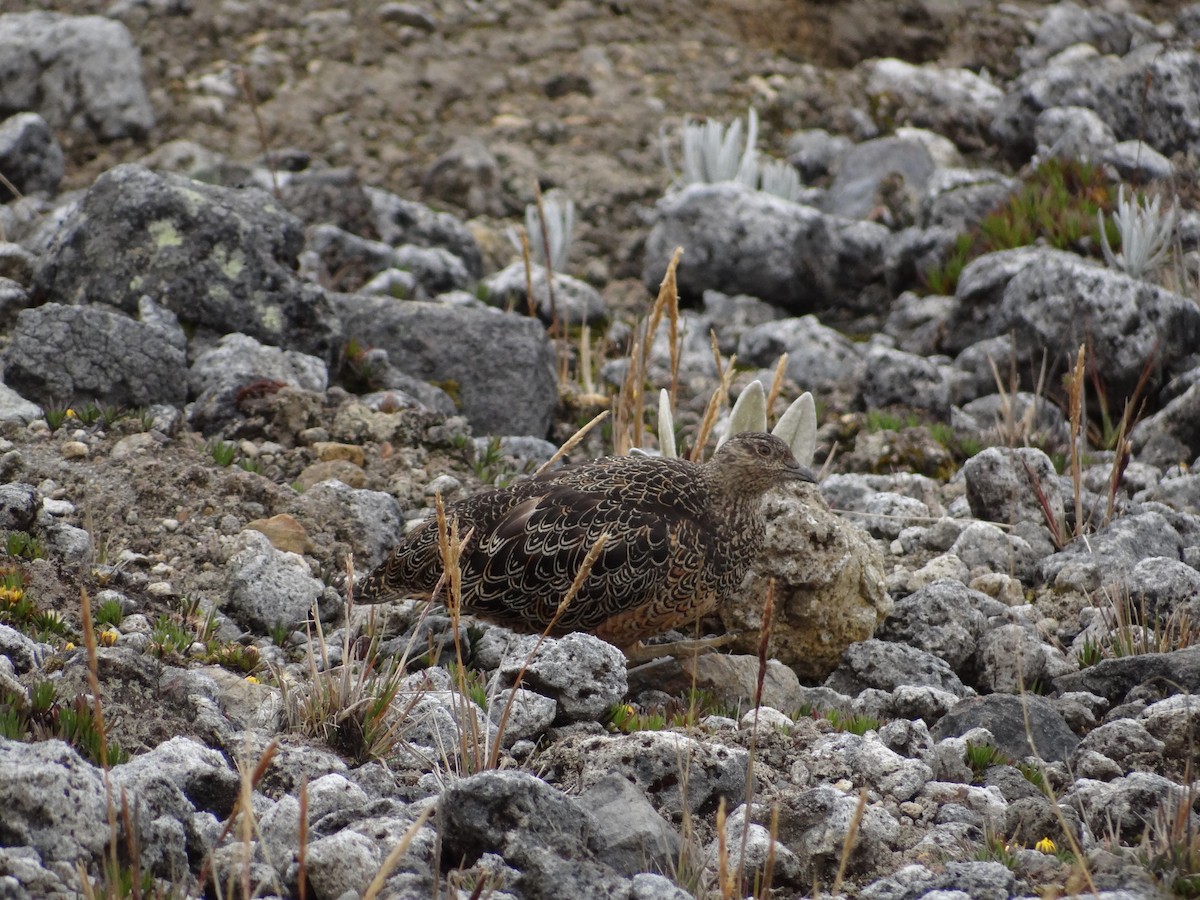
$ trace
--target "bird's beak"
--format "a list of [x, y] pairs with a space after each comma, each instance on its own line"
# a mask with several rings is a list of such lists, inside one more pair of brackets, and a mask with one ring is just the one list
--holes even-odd
[[814, 472], [810, 469], [797, 463], [792, 467], [787, 470], [788, 477], [801, 481], [817, 484], [818, 480]]

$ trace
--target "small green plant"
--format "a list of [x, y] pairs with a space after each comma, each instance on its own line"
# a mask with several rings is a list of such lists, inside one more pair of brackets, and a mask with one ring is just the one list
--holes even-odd
[[863, 714], [846, 714], [834, 709], [825, 712], [824, 716], [833, 726], [836, 730], [850, 733], [861, 736], [871, 730], [878, 730], [881, 722], [877, 719]]
[[79, 405], [75, 412], [80, 423], [89, 426], [94, 424], [100, 420], [102, 412], [101, 407], [93, 401], [89, 401]]
[[159, 617], [151, 633], [149, 651], [160, 659], [186, 654], [194, 639], [183, 627], [166, 615]]
[[908, 428], [918, 427], [921, 423], [919, 417], [915, 414], [911, 413], [904, 417], [882, 410], [868, 410], [866, 417], [866, 428], [869, 432], [892, 431], [898, 431]]
[[97, 606], [95, 613], [95, 619], [98, 624], [110, 626], [119, 626], [124, 617], [121, 601], [115, 598], [104, 601]]
[[207, 451], [214, 461], [221, 467], [227, 467], [231, 465], [237, 457], [238, 453], [236, 445], [217, 439], [208, 442], [206, 446]]
[[1010, 765], [1013, 761], [1008, 755], [993, 745], [977, 743], [968, 741], [966, 745], [965, 760], [977, 779], [989, 768], [998, 765]]
[[45, 548], [41, 541], [24, 531], [12, 531], [6, 538], [6, 552], [9, 557], [21, 558], [29, 560], [45, 558], [46, 554]]
[[260, 475], [264, 475], [265, 471], [262, 461], [257, 458], [244, 457], [238, 460], [238, 466], [244, 470], [250, 472]]
[[[95, 719], [93, 709], [85, 696], [78, 696], [72, 703], [64, 703], [57, 696], [54, 684], [48, 680], [33, 684], [28, 700], [17, 692], [0, 689], [0, 734], [11, 740], [38, 741], [54, 738], [60, 739], [72, 745], [83, 755], [96, 764], [101, 762], [102, 735]], [[130, 755], [114, 743], [107, 743], [106, 748], [109, 765], [127, 761]]]
[[452, 682], [459, 686], [460, 690], [464, 690], [473, 703], [482, 709], [486, 710], [488, 706], [488, 698], [486, 680], [486, 674], [476, 669], [460, 668], [456, 662], [451, 661], [448, 666]]
[[44, 409], [44, 417], [51, 431], [56, 431], [65, 424], [70, 419], [76, 418], [74, 410], [67, 406], [49, 406]]
[[237, 643], [224, 644], [219, 642], [210, 642], [206, 656], [204, 661], [244, 674], [252, 674], [260, 669], [262, 665], [260, 651], [253, 645], [244, 645]]
[[1045, 794], [1048, 787], [1043, 769], [1035, 764], [1023, 762], [1018, 762], [1015, 766], [1025, 779]]
[[1100, 165], [1054, 157], [1044, 161], [1026, 177], [1022, 186], [982, 220], [978, 227], [959, 237], [944, 262], [922, 274], [925, 287], [930, 293], [953, 294], [962, 270], [969, 261], [986, 253], [1043, 243], [1052, 247], [1098, 257], [1103, 242], [1118, 240], [1118, 226], [1102, 216], [1113, 208], [1113, 187], [1107, 180]]
[[291, 629], [286, 622], [277, 622], [270, 627], [269, 631], [269, 635], [274, 645], [281, 648], [285, 647], [292, 633]]
[[998, 862], [1011, 870], [1015, 871], [1019, 864], [1016, 851], [1023, 848], [1008, 843], [1003, 836], [997, 834], [988, 828], [985, 832], [983, 844], [975, 854], [975, 860], [983, 862]]

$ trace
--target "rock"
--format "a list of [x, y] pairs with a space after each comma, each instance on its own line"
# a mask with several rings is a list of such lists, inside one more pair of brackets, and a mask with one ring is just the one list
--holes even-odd
[[[705, 875], [715, 883], [732, 872], [740, 873], [742, 878], [763, 883], [766, 871], [771, 869], [773, 889], [798, 888], [807, 883], [805, 874], [798, 858], [787, 846], [779, 842], [767, 827], [756, 822], [746, 822], [746, 804], [742, 804], [725, 819], [723, 840], [713, 839], [705, 849]], [[755, 810], [761, 820], [770, 822], [770, 813], [760, 804], [761, 811]]]
[[994, 694], [962, 700], [935, 726], [932, 733], [936, 740], [965, 734], [974, 728], [984, 727], [992, 734], [996, 747], [1018, 761], [1032, 755], [1047, 761], [1060, 761], [1069, 758], [1079, 741], [1050, 702], [1044, 698], [1033, 694], [1012, 695]]
[[575, 800], [528, 773], [515, 771], [488, 771], [459, 780], [442, 793], [439, 802], [437, 817], [445, 854], [468, 865], [487, 852], [498, 853], [511, 863], [523, 867], [537, 849], [548, 849], [562, 856], [575, 859], [589, 859], [588, 841], [595, 828], [593, 813]]
[[961, 674], [967, 661], [971, 659], [987, 625], [987, 616], [995, 608], [995, 601], [986, 595], [969, 589], [957, 582], [942, 579], [896, 602], [891, 612], [876, 633], [883, 640], [900, 642], [940, 657], [957, 673]]
[[478, 245], [468, 228], [452, 215], [435, 211], [425, 205], [373, 187], [365, 187], [364, 190], [371, 206], [375, 228], [381, 240], [393, 246], [406, 245], [444, 249], [454, 254], [461, 260], [471, 278], [478, 279], [483, 273], [482, 256]]
[[1040, 574], [1045, 581], [1060, 590], [1073, 589], [1089, 592], [1098, 590], [1102, 585], [1123, 581], [1126, 574], [1141, 560], [1151, 557], [1169, 557], [1178, 559], [1183, 549], [1183, 539], [1162, 514], [1154, 510], [1115, 518], [1093, 533], [1077, 538], [1057, 553], [1043, 560], [1040, 566]]
[[143, 137], [154, 125], [154, 115], [143, 84], [140, 54], [124, 24], [99, 16], [68, 16], [48, 11], [0, 15], [0, 59], [5, 60], [0, 72], [0, 111], [29, 110], [39, 113], [52, 128], [93, 135], [103, 141]]
[[452, 204], [464, 210], [471, 216], [503, 216], [510, 213], [501, 191], [499, 163], [482, 142], [474, 138], [459, 136], [449, 150], [435, 160], [425, 175], [424, 188], [428, 195]]
[[[546, 268], [534, 264], [531, 277], [536, 310], [541, 321], [549, 326], [556, 320], [565, 326], [598, 324], [608, 317], [608, 309], [599, 292], [585, 282], [556, 271], [553, 277], [554, 294], [553, 304], [547, 286]], [[528, 307], [525, 267], [522, 262], [517, 262], [484, 280], [483, 284], [490, 290], [487, 299], [492, 306], [524, 312]]]
[[[305, 528], [290, 514], [279, 514], [270, 518], [253, 520], [245, 525], [246, 529], [258, 531], [266, 535], [272, 546], [281, 551], [302, 554], [311, 550], [312, 542]], [[340, 482], [328, 482], [328, 484], [340, 484]], [[306, 492], [303, 497], [307, 498], [310, 492]]]
[[887, 230], [881, 225], [829, 217], [812, 208], [729, 183], [716, 184], [694, 184], [659, 201], [658, 218], [647, 239], [642, 279], [648, 290], [656, 291], [675, 246], [688, 248], [677, 275], [679, 292], [683, 297], [700, 297], [705, 289], [752, 295], [799, 315], [838, 303], [852, 304], [863, 290], [882, 281]]
[[1175, 761], [1173, 775], [1180, 779], [1185, 777], [1187, 753], [1194, 744], [1197, 727], [1200, 723], [1200, 707], [1194, 698], [1185, 694], [1177, 694], [1151, 704], [1141, 713], [1139, 718], [1147, 733], [1154, 739], [1162, 744], [1162, 752], [1165, 758]]
[[691, 815], [714, 813], [722, 796], [728, 807], [744, 798], [749, 757], [745, 750], [708, 739], [700, 740], [679, 733], [663, 731], [646, 731], [625, 735], [588, 737], [580, 741], [567, 756], [566, 748], [557, 748], [546, 761], [577, 768], [581, 786], [586, 789], [613, 774], [620, 776], [640, 789], [659, 812], [673, 822], [681, 820], [685, 805]]
[[767, 655], [791, 667], [803, 679], [821, 679], [836, 667], [845, 648], [870, 636], [891, 608], [891, 600], [885, 591], [882, 557], [870, 539], [812, 499], [812, 490], [799, 486], [790, 486], [768, 493], [761, 509], [767, 524], [764, 548], [741, 592], [716, 610], [726, 631], [740, 634], [731, 647], [739, 653], [757, 654], [768, 580], [775, 578], [775, 602]]
[[17, 630], [7, 625], [0, 624], [0, 654], [9, 661], [16, 673], [21, 674], [28, 672], [38, 665], [42, 656], [42, 648], [35, 642]]
[[1099, 161], [1116, 145], [1116, 139], [1111, 129], [1093, 110], [1077, 106], [1062, 106], [1047, 109], [1039, 114], [1035, 122], [1035, 139], [1038, 146], [1037, 153], [1039, 158], [1062, 157], [1086, 161]]
[[0, 738], [0, 766], [6, 774], [0, 781], [0, 803], [5, 811], [6, 844], [34, 848], [44, 863], [73, 865], [78, 861], [98, 866], [108, 845], [106, 792], [100, 771], [86, 762], [68, 745], [56, 739], [28, 744]]
[[1200, 572], [1175, 558], [1161, 557], [1149, 557], [1139, 561], [1128, 574], [1127, 582], [1130, 612], [1150, 628], [1173, 616], [1177, 620], [1200, 621]]
[[908, 225], [916, 219], [921, 195], [936, 165], [928, 150], [921, 142], [894, 137], [885, 137], [855, 145], [841, 158], [837, 173], [822, 202], [822, 211], [847, 219], [870, 219], [888, 225]]
[[19, 482], [12, 482], [0, 485], [0, 528], [9, 531], [28, 531], [34, 526], [41, 503], [41, 498], [36, 488], [32, 485]]
[[[521, 685], [557, 701], [560, 718], [564, 721], [600, 721], [609, 708], [623, 699], [627, 690], [624, 655], [618, 649], [586, 633], [576, 632], [557, 639], [525, 634], [513, 642], [497, 669], [497, 675], [502, 685], [511, 687], [520, 670], [525, 669]], [[541, 642], [537, 652], [530, 658], [533, 647]]]
[[[39, 193], [52, 196], [56, 193], [64, 173], [64, 154], [50, 127], [43, 118], [35, 113], [29, 112], [14, 115], [0, 122], [0, 171], [4, 172], [8, 182], [24, 195]], [[0, 185], [0, 202], [7, 202], [15, 197], [6, 185]], [[0, 16], [0, 46], [3, 41], [4, 18]]]
[[315, 392], [323, 392], [328, 385], [328, 370], [323, 360], [300, 352], [266, 345], [245, 334], [233, 333], [223, 336], [216, 345], [197, 356], [188, 372], [188, 383], [194, 395], [199, 396], [207, 392], [214, 393], [231, 388], [241, 388], [256, 382], [279, 382]]
[[787, 376], [807, 390], [818, 391], [840, 388], [855, 391], [866, 370], [858, 346], [833, 329], [826, 327], [813, 315], [772, 321], [746, 329], [736, 344], [738, 360], [747, 365], [765, 368], [773, 367], [784, 352], [788, 355]]
[[238, 538], [240, 549], [232, 555], [227, 564], [228, 592], [225, 605], [229, 615], [247, 627], [266, 633], [275, 627], [298, 628], [310, 616], [314, 604], [322, 598], [325, 590], [323, 583], [311, 576], [307, 565], [299, 555], [276, 550], [265, 535], [253, 530], [241, 532]]
[[1057, 692], [1087, 691], [1105, 698], [1114, 704], [1122, 702], [1130, 691], [1141, 685], [1154, 685], [1171, 690], [1180, 690], [1194, 693], [1200, 691], [1200, 646], [1193, 646], [1167, 653], [1147, 653], [1134, 656], [1104, 659], [1096, 664], [1057, 678], [1053, 686]]
[[[1070, 794], [1063, 799], [1073, 806], [1093, 833], [1113, 832], [1121, 841], [1136, 844], [1163, 809], [1175, 810], [1189, 807], [1186, 789], [1162, 776], [1143, 772], [1133, 772], [1109, 782], [1101, 782], [1088, 779], [1077, 779]], [[1189, 812], [1186, 816], [1188, 827], [1196, 827], [1195, 814]]]
[[1135, 719], [1122, 718], [1102, 724], [1085, 735], [1076, 749], [1074, 759], [1078, 759], [1081, 754], [1094, 753], [1102, 756], [1113, 762], [1118, 776], [1132, 771], [1157, 772], [1163, 761], [1163, 754], [1166, 744], [1151, 734], [1143, 723]]
[[1169, 159], [1139, 139], [1119, 142], [1110, 147], [1102, 156], [1103, 162], [1116, 170], [1120, 180], [1134, 184], [1167, 181], [1175, 176], [1175, 167]]
[[[675, 696], [684, 696], [693, 688], [705, 692], [718, 705], [731, 708], [748, 709], [753, 706], [760, 666], [757, 656], [720, 653], [705, 653], [694, 655], [680, 655], [656, 660], [654, 666], [630, 672], [629, 695], [635, 697], [646, 691], [657, 690]], [[763, 681], [762, 706], [790, 712], [802, 704], [799, 680], [794, 670], [775, 659], [768, 659]]]
[[976, 656], [977, 686], [984, 693], [1017, 693], [1023, 690], [1035, 690], [1049, 686], [1055, 678], [1075, 670], [1076, 665], [1067, 659], [1061, 651], [1042, 641], [1034, 631], [1020, 624], [1008, 624], [989, 629], [980, 640]]
[[342, 832], [312, 841], [307, 847], [305, 875], [315, 897], [321, 900], [335, 900], [349, 891], [361, 895], [370, 884], [379, 868], [383, 856], [368, 837], [351, 831]]
[[613, 774], [600, 779], [580, 794], [580, 802], [594, 815], [594, 826], [588, 837], [589, 848], [595, 855], [622, 875], [631, 876], [640, 872], [669, 871], [678, 860], [681, 840], [674, 828], [657, 813], [641, 791], [623, 777]]
[[822, 736], [799, 757], [804, 761], [810, 776], [822, 783], [832, 783], [846, 779], [856, 788], [866, 787], [899, 803], [915, 797], [933, 777], [932, 769], [923, 762], [904, 758], [886, 746], [874, 735], [861, 736], [849, 733]]
[[940, 419], [948, 417], [959, 374], [948, 365], [940, 364], [935, 360], [874, 344], [868, 348], [863, 356], [866, 374], [862, 386], [861, 401], [869, 410], [900, 404], [928, 410]]
[[541, 324], [522, 316], [414, 302], [398, 303], [392, 299], [357, 295], [338, 295], [336, 299], [346, 334], [387, 350], [390, 364], [419, 379], [450, 384], [461, 409], [477, 432], [544, 436], [548, 431], [558, 398], [552, 352]]
[[825, 681], [825, 686], [838, 692], [853, 697], [866, 688], [877, 688], [890, 691], [902, 686], [926, 685], [950, 692], [958, 697], [970, 696], [972, 691], [961, 682], [943, 659], [915, 648], [873, 639], [868, 639], [852, 645], [845, 652], [841, 664]]
[[121, 165], [101, 175], [59, 227], [35, 277], [34, 294], [45, 299], [70, 304], [106, 303], [131, 314], [147, 294], [175, 314], [185, 326], [203, 328], [220, 335], [239, 331], [271, 346], [297, 350], [330, 361], [338, 347], [336, 325], [322, 290], [301, 282], [294, 270], [303, 239], [300, 223], [267, 194], [254, 189], [233, 190], [203, 184], [177, 175], [155, 173], [135, 165]]
[[497, 729], [504, 746], [509, 747], [521, 740], [538, 740], [554, 722], [558, 715], [558, 704], [555, 699], [524, 688], [500, 690], [488, 704], [488, 716]]
[[355, 561], [356, 571], [365, 574], [384, 559], [385, 555], [404, 537], [405, 521], [400, 504], [389, 493], [353, 488], [338, 480], [318, 482], [304, 492], [300, 501], [302, 508], [338, 540], [347, 542], [356, 552]]
[[827, 885], [833, 880], [840, 864], [849, 835], [853, 832], [855, 837], [848, 861], [847, 872], [863, 872], [871, 870], [890, 855], [891, 849], [900, 834], [899, 822], [880, 804], [867, 804], [860, 816], [858, 812], [858, 797], [843, 793], [828, 784], [787, 795], [781, 804], [779, 835], [781, 842], [792, 850], [800, 861], [801, 871], [813, 873], [812, 877]]
[[[1200, 383], [1192, 385], [1180, 395], [1172, 399], [1159, 410], [1136, 423], [1130, 435], [1130, 439], [1139, 460], [1166, 467], [1183, 462], [1189, 462], [1200, 455], [1200, 429], [1196, 426], [1200, 417]], [[1163, 502], [1169, 502], [1170, 491], [1164, 491], [1168, 496], [1163, 498]]]
[[21, 311], [3, 354], [5, 384], [23, 395], [45, 405], [86, 400], [128, 407], [165, 403], [181, 405], [186, 397], [186, 366], [183, 332], [148, 322], [148, 304], [143, 304], [142, 322], [103, 307], [80, 307], [51, 303]]
[[[962, 471], [972, 515], [979, 519], [1013, 526], [1011, 534], [1024, 538], [1030, 545], [1034, 554], [1043, 555], [1053, 552], [1054, 542], [1066, 529], [1066, 502], [1053, 464], [1043, 451], [1033, 448], [1018, 448], [990, 447], [970, 458], [963, 466]], [[1048, 518], [1058, 527], [1058, 534], [1052, 533]]]
[[930, 176], [922, 200], [919, 223], [923, 229], [950, 227], [957, 234], [977, 225], [1019, 187], [1020, 182], [997, 171], [989, 169], [940, 168]]
[[915, 65], [896, 58], [868, 60], [859, 67], [867, 74], [866, 91], [891, 120], [929, 129], [950, 138], [962, 149], [982, 149], [988, 143], [988, 127], [1004, 92], [984, 76], [963, 68], [948, 68], [940, 64]]

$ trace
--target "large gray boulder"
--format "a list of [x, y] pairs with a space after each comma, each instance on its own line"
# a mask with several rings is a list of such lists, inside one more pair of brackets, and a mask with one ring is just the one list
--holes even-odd
[[53, 303], [20, 312], [2, 357], [5, 384], [23, 396], [47, 407], [86, 400], [122, 406], [146, 406], [158, 403], [182, 404], [186, 398], [187, 378], [184, 335], [175, 322], [148, 314], [139, 321], [110, 308], [69, 306]]
[[176, 314], [184, 325], [222, 335], [239, 331], [267, 344], [331, 360], [338, 344], [336, 326], [323, 290], [301, 281], [294, 271], [304, 240], [301, 224], [267, 193], [254, 189], [235, 190], [206, 185], [181, 176], [156, 173], [136, 165], [121, 165], [101, 175], [61, 225], [34, 278], [35, 299], [68, 304], [104, 303], [132, 313], [146, 294]]
[[124, 24], [101, 16], [75, 17], [40, 11], [0, 16], [0, 117], [25, 110], [39, 113], [53, 128], [92, 134], [103, 140], [143, 136], [154, 126], [154, 115], [143, 84], [140, 53]]
[[882, 283], [889, 231], [876, 223], [837, 218], [810, 207], [730, 183], [692, 185], [659, 201], [658, 218], [647, 239], [642, 278], [648, 289], [656, 292], [675, 247], [685, 248], [677, 275], [680, 294], [698, 298], [709, 288], [731, 294], [748, 294], [801, 315], [837, 303], [851, 303], [870, 285]]
[[551, 346], [542, 325], [534, 319], [493, 311], [365, 295], [335, 295], [346, 336], [386, 351], [390, 365], [413, 377], [439, 384], [449, 389], [475, 430], [482, 433], [547, 435], [558, 398]]

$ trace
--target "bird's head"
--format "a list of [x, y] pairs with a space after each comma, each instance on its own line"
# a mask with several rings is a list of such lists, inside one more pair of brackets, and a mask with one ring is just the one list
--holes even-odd
[[708, 464], [714, 476], [725, 488], [750, 495], [758, 495], [775, 486], [790, 481], [804, 481], [816, 484], [816, 477], [811, 470], [799, 464], [788, 445], [781, 439], [765, 432], [745, 432], [730, 437], [719, 449]]

